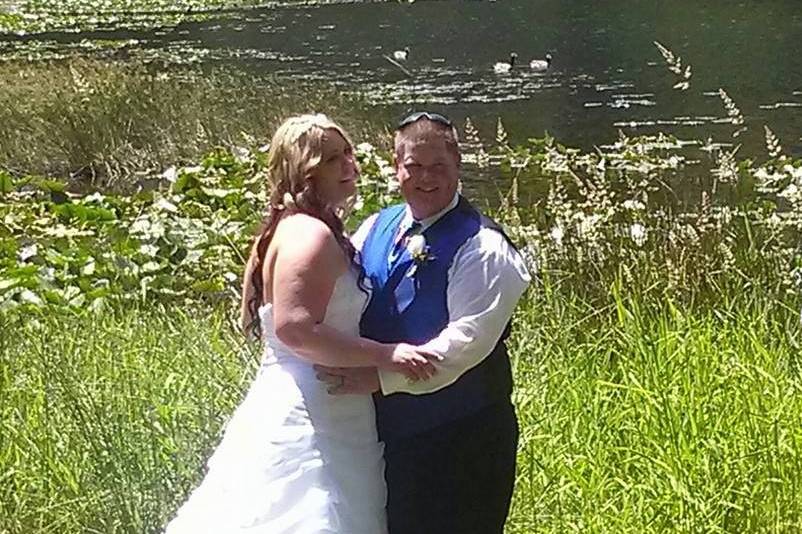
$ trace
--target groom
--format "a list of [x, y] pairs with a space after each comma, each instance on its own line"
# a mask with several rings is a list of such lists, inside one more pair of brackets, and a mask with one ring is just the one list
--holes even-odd
[[504, 341], [509, 333], [509, 319], [530, 278], [520, 255], [496, 224], [481, 214], [457, 193], [461, 161], [456, 130], [447, 118], [436, 113], [416, 112], [400, 121], [395, 138], [396, 173], [405, 204], [390, 207], [368, 219], [354, 236], [355, 245], [361, 249], [363, 265], [374, 291], [361, 320], [361, 335], [381, 341], [423, 344], [425, 348], [444, 357], [442, 362], [434, 362], [439, 372], [427, 381], [410, 383], [402, 375], [373, 369], [319, 369], [322, 378], [331, 385], [333, 394], [374, 393], [379, 437], [385, 444], [389, 534], [502, 534], [514, 483], [518, 425], [510, 398], [513, 383]]

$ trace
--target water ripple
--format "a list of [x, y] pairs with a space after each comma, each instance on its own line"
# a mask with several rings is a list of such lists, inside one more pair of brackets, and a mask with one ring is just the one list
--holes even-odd
[[730, 123], [732, 119], [726, 118], [717, 118], [705, 116], [689, 117], [682, 116], [668, 119], [635, 120], [614, 122], [613, 126], [617, 127], [632, 128], [634, 129], [643, 127], [660, 126], [702, 126], [712, 124], [719, 124]]
[[596, 91], [601, 92], [617, 90], [618, 89], [633, 88], [635, 87], [634, 83], [623, 81], [619, 82], [614, 81], [610, 83], [596, 84], [595, 87]]
[[773, 104], [760, 105], [759, 108], [762, 109], [777, 109], [785, 107], [791, 107], [793, 108], [798, 107], [802, 107], [802, 102], [778, 102]]

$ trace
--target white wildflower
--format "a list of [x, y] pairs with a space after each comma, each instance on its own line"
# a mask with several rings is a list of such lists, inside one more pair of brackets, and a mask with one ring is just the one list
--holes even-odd
[[151, 225], [149, 219], [146, 217], [140, 217], [135, 219], [129, 228], [129, 232], [132, 234], [144, 234], [148, 232]]
[[396, 174], [395, 168], [384, 160], [382, 159], [377, 160], [379, 171], [381, 177], [390, 181], [394, 181], [394, 178]]
[[158, 263], [153, 261], [149, 261], [142, 265], [141, 268], [142, 272], [147, 273], [155, 272], [160, 270], [162, 268], [161, 267]]
[[778, 195], [778, 196], [789, 199], [789, 200], [794, 199], [798, 197], [800, 192], [796, 184], [791, 183], [782, 191]]
[[54, 267], [43, 267], [39, 269], [39, 274], [41, 278], [49, 282], [53, 282], [55, 279], [56, 272]]
[[375, 152], [375, 148], [370, 143], [365, 142], [357, 144], [355, 148], [357, 153], [361, 154], [370, 155]]
[[768, 170], [764, 167], [760, 167], [754, 171], [754, 177], [764, 181], [768, 181], [775, 175], [769, 174]]
[[637, 200], [630, 200], [623, 201], [623, 208], [634, 211], [640, 211], [645, 209], [644, 203]]
[[249, 150], [245, 147], [235, 146], [232, 150], [234, 157], [238, 162], [243, 163], [248, 163], [251, 159], [251, 154]]
[[792, 179], [799, 181], [802, 181], [802, 166], [799, 167], [795, 167], [791, 165], [786, 165], [783, 167], [783, 171], [793, 178]]
[[178, 209], [176, 205], [167, 200], [163, 197], [161, 197], [153, 204], [153, 208], [157, 211], [165, 211], [173, 213], [177, 213]]
[[155, 257], [159, 251], [159, 247], [149, 244], [145, 244], [140, 247], [139, 252], [144, 255], [150, 257]]
[[68, 238], [88, 236], [94, 235], [91, 230], [81, 230], [74, 228], [68, 227], [62, 224], [58, 224], [54, 226], [49, 226], [42, 229], [42, 234], [58, 238]]
[[561, 226], [557, 225], [557, 226], [553, 227], [549, 233], [549, 237], [559, 246], [562, 246], [564, 235], [564, 231]]
[[25, 289], [19, 294], [19, 298], [22, 303], [28, 303], [39, 306], [43, 304], [43, 302], [41, 298], [30, 290]]
[[647, 230], [645, 226], [639, 223], [635, 223], [630, 226], [630, 236], [634, 243], [638, 246], [643, 246], [647, 239]]
[[776, 212], [766, 219], [767, 225], [771, 228], [778, 228], [782, 226], [783, 222], [779, 216]]
[[579, 216], [574, 218], [578, 219], [578, 231], [579, 235], [585, 238], [588, 238], [594, 234], [601, 220], [601, 216], [597, 214], [586, 216], [584, 214], [578, 213]]
[[539, 250], [536, 243], [529, 243], [520, 250], [521, 254], [531, 274], [535, 274], [539, 272], [540, 268], [539, 254]]
[[30, 245], [21, 249], [18, 254], [18, 257], [21, 262], [24, 262], [38, 254], [38, 248], [36, 242]]
[[96, 267], [97, 267], [95, 259], [90, 257], [83, 266], [81, 270], [81, 274], [85, 276], [92, 276], [96, 271]]

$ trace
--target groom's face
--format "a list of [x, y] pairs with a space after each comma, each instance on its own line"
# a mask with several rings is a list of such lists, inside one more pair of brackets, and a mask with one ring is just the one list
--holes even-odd
[[440, 131], [429, 131], [402, 141], [397, 147], [396, 162], [396, 172], [402, 194], [416, 219], [423, 219], [431, 216], [446, 208], [457, 192], [460, 160], [458, 152], [448, 145]]

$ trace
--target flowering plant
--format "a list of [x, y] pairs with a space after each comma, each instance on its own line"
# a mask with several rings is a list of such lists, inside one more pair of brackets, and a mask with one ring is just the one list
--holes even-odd
[[407, 274], [408, 277], [413, 277], [417, 271], [418, 267], [436, 258], [430, 251], [430, 247], [426, 243], [425, 237], [421, 234], [415, 234], [407, 239], [405, 245], [414, 263], [408, 271]]
[[406, 242], [406, 248], [414, 262], [418, 265], [420, 265], [434, 259], [434, 257], [430, 252], [430, 248], [426, 243], [425, 237], [421, 234], [417, 234], [408, 238]]

